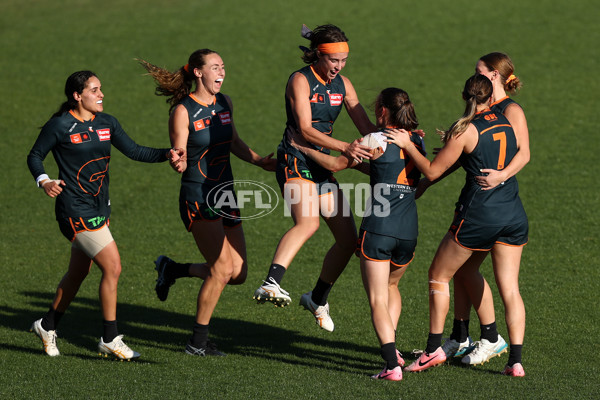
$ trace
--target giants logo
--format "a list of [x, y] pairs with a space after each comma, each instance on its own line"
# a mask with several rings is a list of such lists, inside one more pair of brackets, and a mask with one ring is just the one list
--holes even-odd
[[98, 135], [99, 140], [102, 141], [106, 141], [110, 140], [111, 136], [110, 129], [108, 128], [104, 129], [100, 129], [96, 131]]
[[80, 168], [77, 174], [77, 180], [78, 184], [83, 191], [84, 192], [93, 196], [97, 196], [101, 189], [103, 182], [108, 170], [110, 156], [109, 156], [89, 161]]
[[199, 171], [205, 179], [212, 181], [218, 181], [229, 164], [230, 154], [230, 147], [231, 141], [226, 141], [210, 146], [201, 156], [197, 165]]
[[222, 125], [226, 125], [231, 123], [231, 116], [229, 111], [225, 112], [223, 112], [218, 114]]
[[333, 106], [338, 106], [342, 104], [343, 100], [343, 95], [341, 94], [329, 94], [329, 96], [330, 104]]
[[203, 130], [211, 125], [211, 119], [208, 117], [195, 121], [194, 122], [194, 127], [195, 131]]
[[496, 115], [492, 113], [491, 114], [485, 115], [484, 118], [488, 121], [496, 121], [498, 119]]
[[91, 138], [87, 132], [83, 132], [79, 133], [73, 134], [70, 135], [70, 139], [71, 143], [76, 144], [80, 144], [84, 142], [88, 142], [91, 141]]

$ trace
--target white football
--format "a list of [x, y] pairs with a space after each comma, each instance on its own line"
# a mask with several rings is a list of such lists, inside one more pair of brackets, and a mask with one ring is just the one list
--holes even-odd
[[386, 142], [387, 137], [381, 132], [373, 132], [364, 136], [362, 141], [359, 143], [362, 145], [370, 148], [371, 150], [372, 156], [371, 160], [374, 160], [380, 157], [385, 151], [387, 147], [387, 140]]

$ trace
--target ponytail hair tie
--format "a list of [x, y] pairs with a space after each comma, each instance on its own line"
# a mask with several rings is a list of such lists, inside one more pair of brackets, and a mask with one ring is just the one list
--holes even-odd
[[183, 68], [188, 74], [189, 72], [189, 64], [190, 63], [186, 64]]
[[301, 30], [301, 36], [306, 39], [310, 40], [313, 32], [304, 24], [303, 23]]
[[507, 83], [511, 82], [511, 81], [516, 79], [516, 76], [513, 74], [512, 74], [507, 78], [505, 83]]

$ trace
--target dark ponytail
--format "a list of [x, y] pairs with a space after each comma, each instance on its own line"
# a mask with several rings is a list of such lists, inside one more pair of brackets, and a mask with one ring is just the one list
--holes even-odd
[[406, 92], [401, 89], [391, 87], [382, 90], [376, 101], [376, 107], [384, 107], [390, 112], [387, 121], [386, 120], [387, 125], [411, 131], [417, 128], [419, 123], [414, 108], [414, 106]]

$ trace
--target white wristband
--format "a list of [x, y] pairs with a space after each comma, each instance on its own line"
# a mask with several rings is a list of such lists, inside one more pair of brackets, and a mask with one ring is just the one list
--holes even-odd
[[43, 188], [42, 187], [40, 183], [41, 181], [48, 180], [50, 179], [48, 175], [46, 174], [42, 174], [36, 178], [36, 183], [39, 188]]

